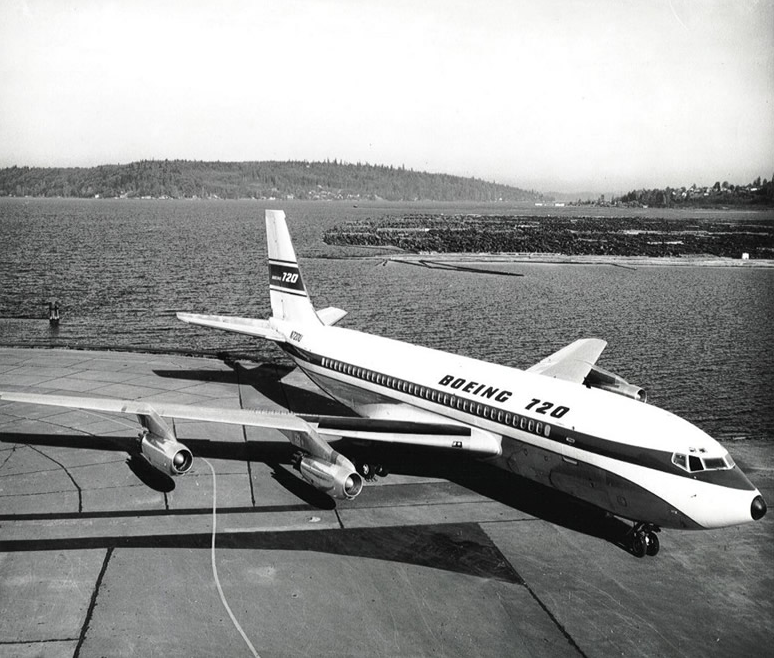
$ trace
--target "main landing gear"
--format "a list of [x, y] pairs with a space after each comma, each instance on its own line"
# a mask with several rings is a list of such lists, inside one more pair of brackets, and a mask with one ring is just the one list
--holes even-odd
[[356, 464], [356, 469], [359, 474], [363, 476], [366, 481], [373, 481], [378, 477], [386, 477], [389, 473], [388, 469], [384, 466], [380, 464], [374, 464], [358, 461]]
[[635, 557], [641, 558], [646, 555], [650, 556], [654, 556], [659, 552], [660, 544], [657, 534], [660, 530], [657, 526], [647, 523], [636, 523], [627, 534], [627, 546]]

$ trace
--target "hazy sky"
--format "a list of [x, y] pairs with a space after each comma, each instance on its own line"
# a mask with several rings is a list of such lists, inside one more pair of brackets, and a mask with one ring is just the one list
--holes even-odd
[[474, 176], [546, 191], [623, 191], [636, 187], [745, 182], [774, 173], [774, 0], [381, 0], [172, 0], [0, 0], [0, 166], [85, 166], [148, 159], [251, 160], [336, 159]]

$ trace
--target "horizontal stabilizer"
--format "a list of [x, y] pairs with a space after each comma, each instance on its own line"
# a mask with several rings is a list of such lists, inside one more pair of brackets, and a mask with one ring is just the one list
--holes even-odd
[[583, 383], [586, 377], [607, 345], [606, 341], [599, 339], [579, 339], [542, 360], [528, 369], [527, 371], [576, 383]]
[[285, 342], [285, 338], [271, 327], [268, 320], [245, 318], [229, 316], [204, 315], [185, 313], [177, 313], [177, 317], [184, 322], [191, 324], [199, 325], [231, 332], [266, 338], [278, 342]]
[[329, 307], [316, 312], [317, 315], [324, 325], [328, 326], [332, 326], [336, 324], [344, 317], [348, 314], [347, 311], [333, 307]]

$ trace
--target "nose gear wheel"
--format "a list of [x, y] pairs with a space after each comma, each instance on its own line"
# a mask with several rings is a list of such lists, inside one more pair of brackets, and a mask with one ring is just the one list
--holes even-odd
[[632, 554], [639, 558], [650, 556], [654, 556], [660, 551], [660, 542], [656, 533], [660, 531], [659, 527], [646, 523], [638, 523], [628, 532], [628, 547]]

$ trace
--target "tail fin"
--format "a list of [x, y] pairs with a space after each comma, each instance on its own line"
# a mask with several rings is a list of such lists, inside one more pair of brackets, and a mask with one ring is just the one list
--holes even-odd
[[303, 282], [295, 253], [285, 219], [284, 210], [265, 210], [270, 280], [270, 297], [273, 317], [278, 319], [297, 322], [307, 322], [320, 323]]

